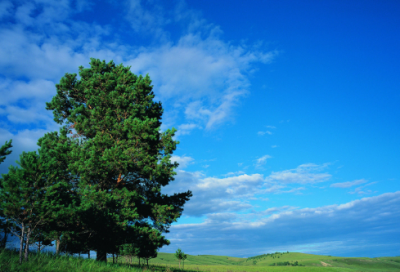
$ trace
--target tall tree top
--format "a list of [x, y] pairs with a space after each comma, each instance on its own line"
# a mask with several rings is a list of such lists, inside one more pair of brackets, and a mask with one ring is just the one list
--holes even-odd
[[[116, 66], [112, 60], [108, 63], [92, 58], [90, 63], [91, 67], [86, 69], [81, 66], [79, 70], [80, 80], [76, 74], [66, 74], [56, 86], [57, 94], [50, 103], [46, 103], [46, 109], [53, 110], [54, 120], [60, 124], [65, 121], [78, 132], [75, 137], [81, 136], [85, 137], [89, 144], [85, 146], [85, 151], [78, 156], [83, 156], [86, 164], [88, 159], [93, 160], [84, 167], [86, 167], [82, 178], [86, 180], [98, 180], [101, 187], [105, 189], [114, 186], [126, 186], [126, 179], [122, 175], [128, 173], [136, 173], [135, 179], [157, 180], [160, 185], [165, 186], [173, 179], [173, 170], [177, 165], [169, 160], [178, 142], [172, 140], [175, 129], [160, 133], [162, 110], [161, 102], [155, 102], [150, 77], [136, 76], [130, 71], [130, 67]], [[88, 173], [87, 168], [93, 168], [92, 174], [96, 172], [96, 178]], [[79, 169], [82, 165], [77, 159], [75, 167]], [[117, 179], [110, 181], [116, 173]], [[104, 170], [97, 173], [99, 169]], [[99, 178], [98, 174], [103, 176]]]

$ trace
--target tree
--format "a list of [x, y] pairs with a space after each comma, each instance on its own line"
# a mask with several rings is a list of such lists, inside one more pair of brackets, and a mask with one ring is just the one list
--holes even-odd
[[65, 236], [63, 236], [60, 243], [60, 251], [71, 255], [76, 254], [87, 253], [89, 250], [85, 239], [80, 239], [72, 238]]
[[42, 162], [38, 157], [36, 152], [24, 152], [20, 157], [20, 162], [16, 161], [21, 167], [21, 169], [10, 165], [8, 174], [2, 175], [3, 177], [1, 181], [2, 189], [0, 193], [1, 206], [4, 214], [14, 225], [17, 231], [13, 233], [20, 238], [20, 264], [22, 261], [22, 251], [24, 248], [25, 254], [25, 260], [28, 260], [29, 245], [31, 234], [37, 227], [44, 224], [50, 218], [51, 210], [50, 205], [55, 203], [49, 203], [46, 197], [52, 194], [52, 189], [45, 186], [44, 171]]
[[178, 248], [175, 254], [175, 256], [179, 261], [179, 267], [180, 269], [180, 265], [181, 261], [182, 261], [186, 260], [187, 256], [183, 251], [180, 251], [182, 250]]
[[[7, 244], [8, 234], [9, 236], [11, 225], [7, 218], [6, 219], [3, 212], [1, 208], [0, 211], [0, 228], [4, 236], [3, 237], [0, 242], [0, 248], [5, 248]], [[11, 154], [12, 152], [13, 151], [9, 150], [12, 146], [12, 140], [10, 140], [7, 144], [7, 140], [4, 145], [0, 148], [0, 164], [5, 161], [6, 156]], [[2, 189], [1, 184], [0, 182], [0, 190]]]
[[64, 242], [68, 239], [75, 240], [71, 236], [79, 234], [86, 231], [79, 222], [79, 203], [80, 199], [77, 184], [80, 178], [70, 173], [69, 166], [70, 157], [68, 155], [74, 146], [81, 146], [84, 144], [67, 137], [68, 132], [68, 128], [64, 127], [60, 129], [60, 133], [52, 132], [46, 134], [38, 140], [38, 146], [47, 152], [51, 158], [52, 179], [47, 180], [48, 185], [58, 186], [57, 192], [54, 196], [54, 200], [61, 201], [63, 208], [53, 212], [53, 217], [51, 222], [49, 222], [41, 228], [42, 233], [46, 234], [46, 239], [54, 241], [56, 239], [56, 254], [59, 254], [60, 250], [61, 237], [64, 236]]
[[145, 228], [142, 228], [140, 232], [140, 236], [137, 240], [136, 244], [138, 248], [137, 251], [137, 256], [146, 260], [147, 266], [148, 268], [148, 263], [149, 259], [156, 258], [157, 256], [157, 250], [163, 246], [164, 245], [168, 245], [170, 242], [163, 237], [161, 234], [158, 230], [149, 227]]
[[[23, 152], [20, 156], [20, 162], [17, 161], [21, 168], [10, 166], [8, 174], [2, 175], [1, 184], [2, 189], [0, 193], [0, 206], [5, 217], [13, 223], [14, 234], [20, 238], [20, 262], [22, 262], [22, 252], [24, 249], [25, 255], [25, 260], [28, 260], [29, 245], [32, 243], [31, 236], [33, 232], [35, 235], [46, 234], [53, 230], [48, 227], [62, 219], [68, 222], [68, 216], [75, 211], [71, 201], [71, 195], [73, 195], [69, 182], [65, 181], [65, 169], [59, 164], [54, 153], [60, 151], [50, 148], [48, 144], [52, 141], [53, 134], [50, 133], [39, 139], [38, 144], [40, 146], [39, 155], [35, 152]], [[38, 237], [47, 243], [51, 237]], [[64, 128], [65, 136], [67, 132]]]
[[[129, 244], [126, 244], [118, 246], [118, 250], [117, 250], [113, 253], [117, 253], [117, 255], [120, 255], [124, 257], [127, 263], [132, 264], [133, 259], [134, 257], [138, 257], [139, 253], [139, 248], [133, 243]], [[139, 262], [140, 264], [140, 260], [139, 258]]]
[[74, 147], [70, 154], [69, 168], [72, 174], [79, 176], [78, 191], [80, 198], [80, 223], [91, 234], [88, 240], [89, 247], [97, 249], [97, 260], [106, 261], [107, 250], [113, 249], [117, 245], [127, 244], [127, 236], [133, 244], [139, 237], [138, 233], [149, 226], [161, 232], [168, 232], [170, 225], [180, 217], [185, 203], [192, 195], [190, 191], [168, 195], [162, 194], [160, 189], [174, 179], [176, 163], [171, 163], [170, 158], [178, 142], [173, 140], [175, 129], [160, 132], [162, 109], [161, 103], [153, 101], [154, 96], [149, 76], [137, 76], [130, 72], [130, 67], [116, 66], [112, 61], [107, 64], [95, 59], [91, 59], [90, 68], [79, 67], [79, 81], [76, 74], [66, 74], [56, 86], [57, 94], [50, 103], [46, 103], [46, 109], [53, 110], [55, 122], [61, 124], [65, 121], [78, 132], [72, 137], [85, 137], [85, 146]]

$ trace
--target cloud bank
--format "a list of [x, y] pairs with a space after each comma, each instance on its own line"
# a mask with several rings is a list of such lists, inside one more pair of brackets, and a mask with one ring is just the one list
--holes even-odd
[[184, 248], [190, 254], [210, 254], [245, 257], [276, 251], [299, 251], [317, 254], [322, 254], [340, 256], [353, 256], [355, 250], [359, 252], [359, 256], [367, 256], [371, 257], [384, 256], [386, 252], [395, 252], [400, 253], [400, 241], [394, 237], [400, 237], [400, 231], [398, 227], [400, 223], [400, 191], [392, 193], [386, 193], [378, 196], [365, 198], [338, 205], [332, 205], [315, 208], [296, 209], [292, 207], [279, 207], [271, 208], [259, 213], [242, 215], [229, 213], [220, 213], [210, 214], [203, 223], [179, 225], [173, 226], [168, 237], [173, 243], [171, 247], [165, 249], [165, 252], [173, 252], [177, 247]]

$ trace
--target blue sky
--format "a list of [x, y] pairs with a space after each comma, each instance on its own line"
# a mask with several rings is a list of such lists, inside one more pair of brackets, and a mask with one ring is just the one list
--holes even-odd
[[0, 143], [13, 139], [13, 152], [0, 167], [0, 173], [6, 173], [24, 151], [38, 150], [37, 140], [48, 132], [59, 130], [51, 111], [45, 111], [45, 105], [56, 93], [55, 85], [65, 73], [77, 73], [80, 65], [88, 68], [91, 57], [129, 66], [135, 74], [149, 74], [153, 82], [156, 99], [164, 103], [163, 129], [174, 127], [178, 129], [176, 138], [180, 143], [172, 159], [180, 163], [175, 181], [165, 188], [165, 193], [192, 190], [194, 195], [187, 204], [183, 215], [167, 235], [171, 242], [170, 246], [162, 248], [160, 252], [173, 252], [179, 247], [188, 254], [211, 254], [243, 257], [278, 251], [291, 251], [342, 256], [400, 256], [400, 187], [399, 183], [400, 149], [400, 80], [400, 34], [400, 3], [396, 1], [208, 1], [65, 1], [36, 0], [32, 1], [3, 1], [0, 5]]

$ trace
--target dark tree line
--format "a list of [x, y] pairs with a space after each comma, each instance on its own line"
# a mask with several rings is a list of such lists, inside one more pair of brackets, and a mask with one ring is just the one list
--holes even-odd
[[[80, 80], [76, 74], [66, 74], [56, 86], [57, 93], [50, 102], [46, 104], [46, 109], [53, 111], [55, 122], [65, 125], [58, 132], [49, 132], [38, 140], [39, 152], [23, 152], [20, 156], [19, 167], [10, 166], [8, 174], [3, 174], [0, 180], [0, 226], [5, 234], [10, 233], [20, 238], [20, 263], [23, 255], [28, 261], [29, 245], [36, 242], [39, 250], [55, 241], [57, 254], [61, 251], [82, 254], [93, 250], [97, 252], [97, 260], [106, 261], [107, 253], [131, 255], [147, 260], [157, 255], [157, 249], [170, 243], [161, 233], [167, 233], [171, 223], [176, 221], [182, 214], [184, 204], [193, 195], [190, 191], [169, 195], [161, 194], [161, 188], [169, 184], [174, 178], [174, 169], [179, 165], [170, 161], [171, 156], [179, 142], [173, 140], [176, 129], [160, 132], [161, 120], [163, 110], [160, 102], [155, 102], [150, 77], [135, 76], [128, 68], [109, 62], [91, 59], [90, 68], [79, 67]], [[11, 140], [0, 148], [0, 164], [10, 152]]]

